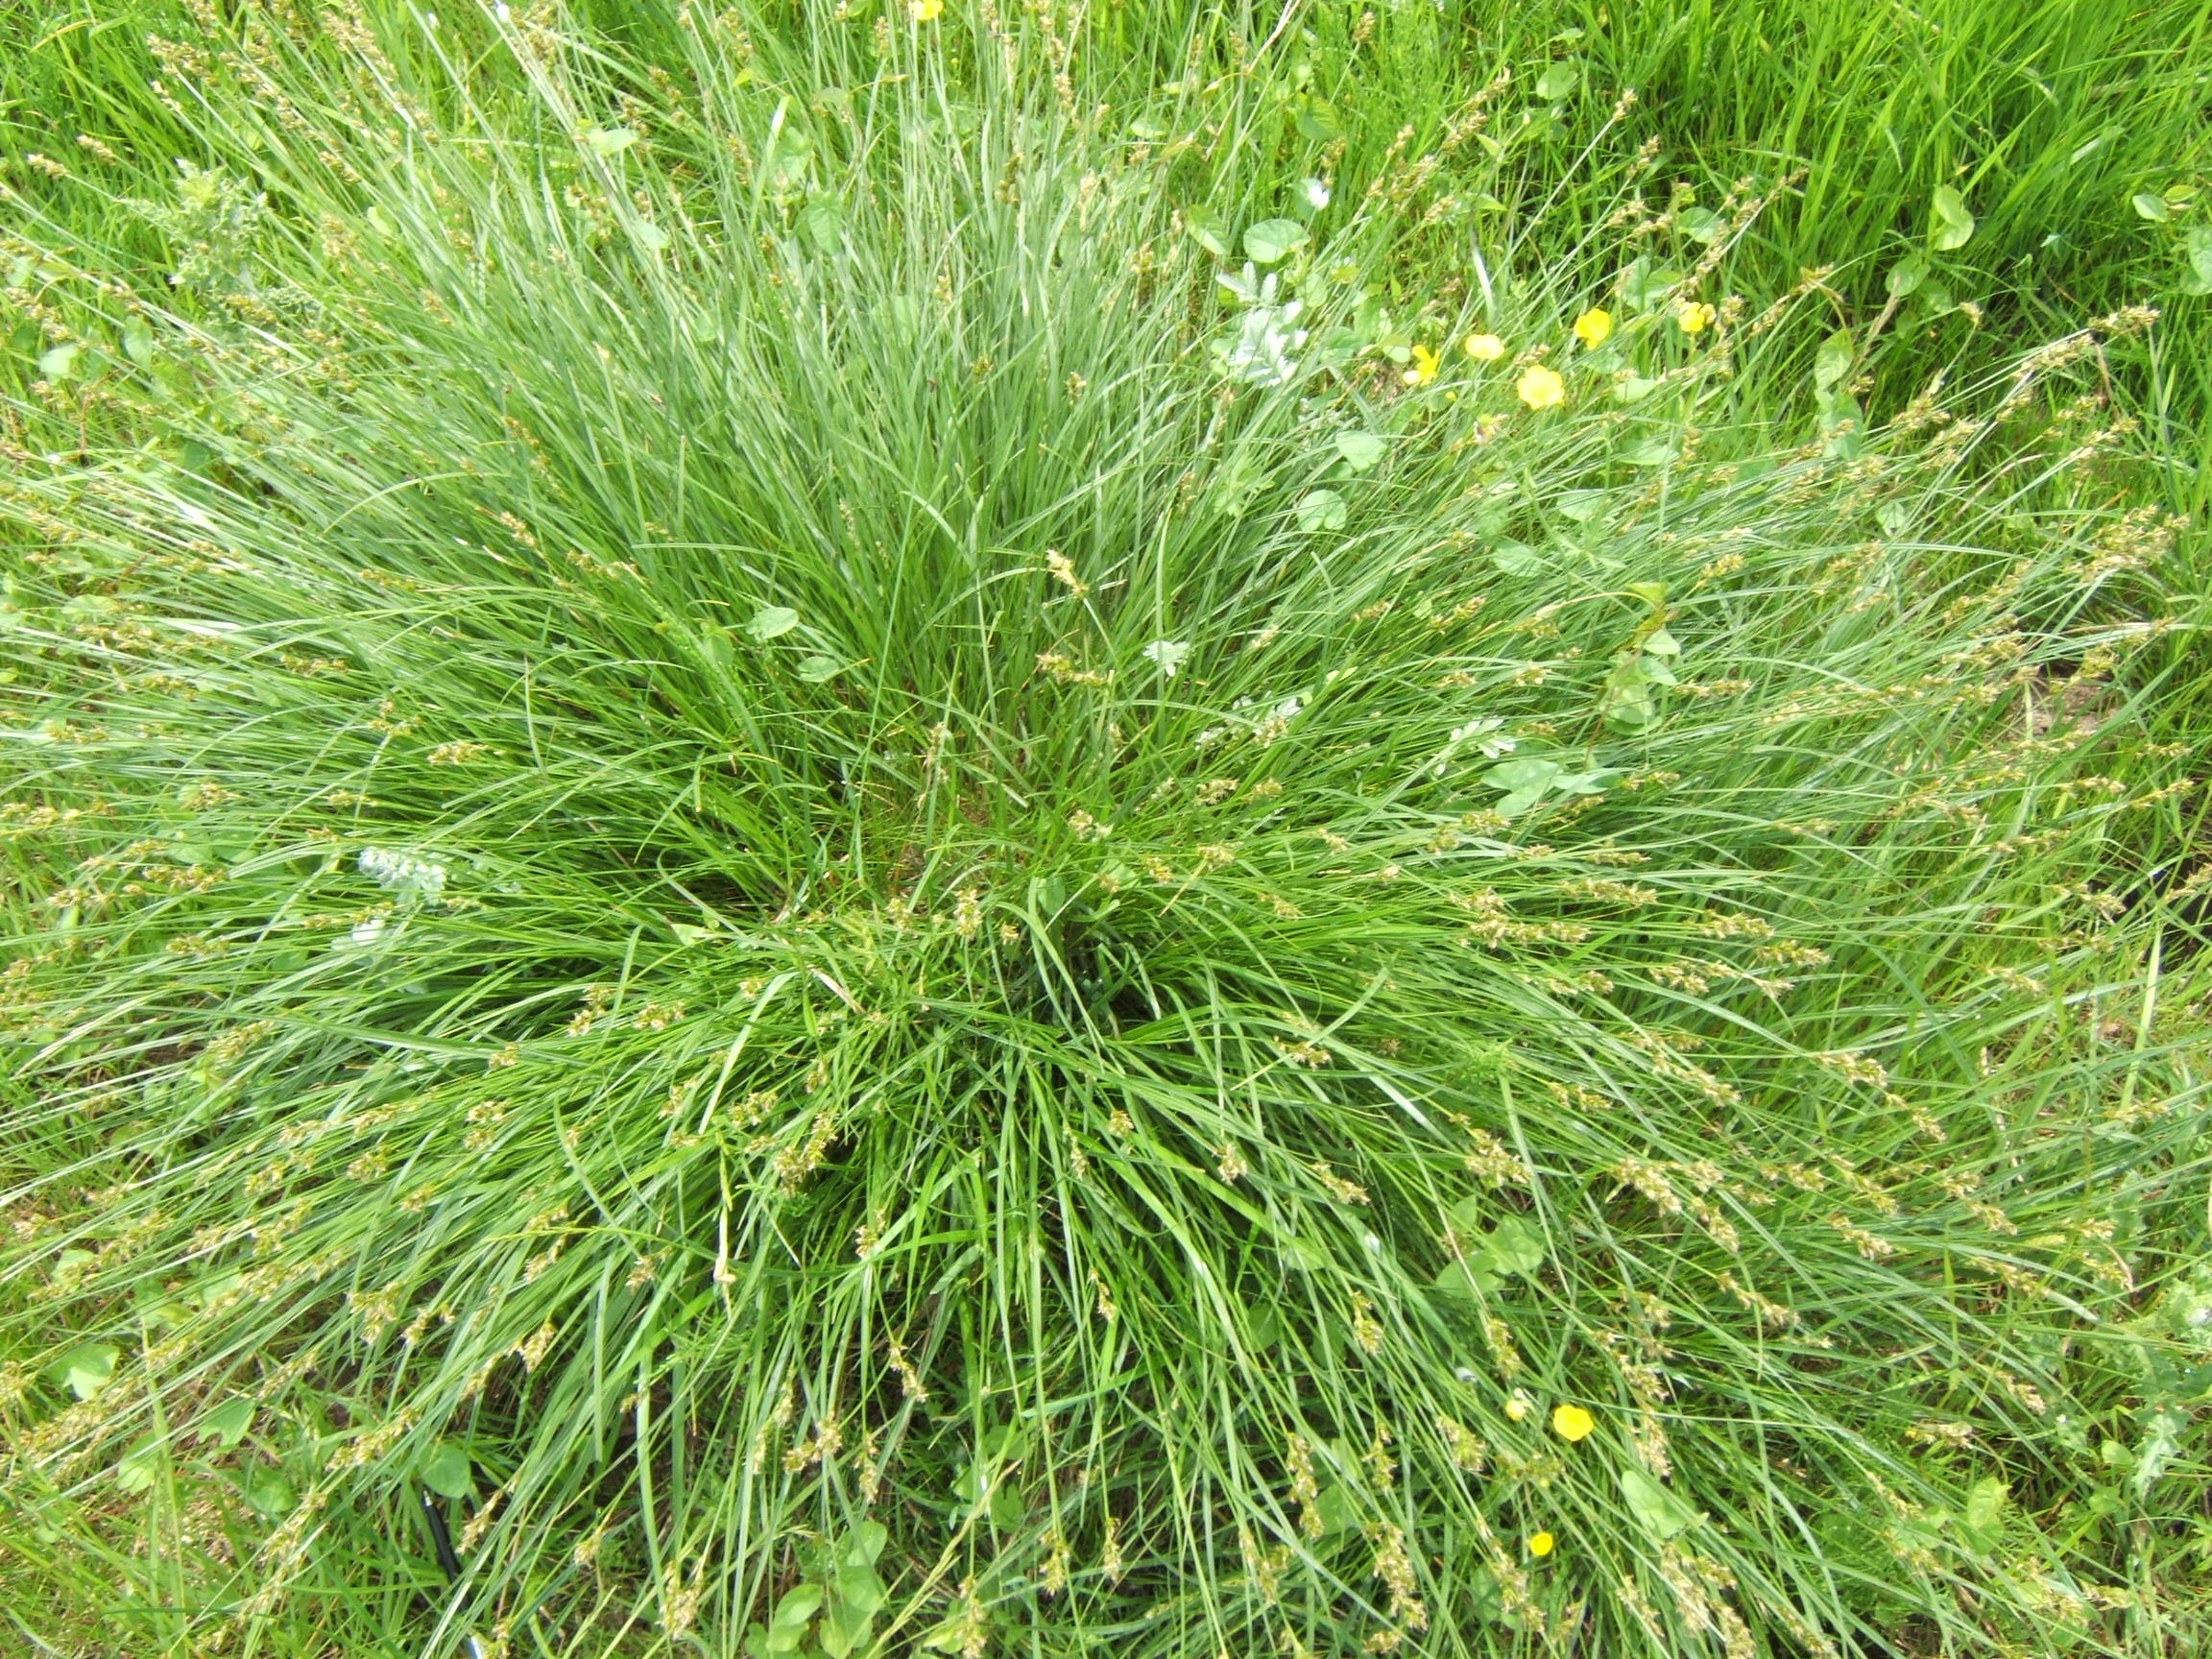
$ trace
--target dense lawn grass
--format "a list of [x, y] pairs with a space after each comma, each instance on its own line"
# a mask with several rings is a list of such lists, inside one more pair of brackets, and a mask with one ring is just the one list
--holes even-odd
[[87, 6], [5, 25], [10, 353], [0, 377], [7, 966], [0, 973], [0, 1372], [5, 1617], [32, 1650], [75, 1654], [1720, 1653], [2179, 1653], [2212, 1619], [2200, 1407], [2212, 1379], [2204, 1124], [2206, 587], [2200, 541], [2203, 15], [2183, 6], [1521, 8], [1505, 20], [1354, 7], [664, 8]]

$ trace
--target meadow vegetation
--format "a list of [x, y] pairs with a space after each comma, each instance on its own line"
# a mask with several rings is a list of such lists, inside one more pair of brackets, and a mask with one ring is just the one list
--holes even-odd
[[2212, 1632], [2207, 1066], [2204, 478], [2212, 199], [2200, 201], [2211, 15], [2187, 4], [1517, 6], [530, 3], [92, 0], [0, 20], [0, 1612], [26, 1651], [73, 1655], [769, 1655], [2183, 1654]]

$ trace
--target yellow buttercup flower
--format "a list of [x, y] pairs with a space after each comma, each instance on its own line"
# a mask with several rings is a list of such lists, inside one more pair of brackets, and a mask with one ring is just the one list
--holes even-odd
[[1528, 1539], [1527, 1544], [1528, 1552], [1539, 1559], [1551, 1553], [1555, 1546], [1555, 1539], [1550, 1531], [1540, 1531]]
[[1613, 320], [1609, 312], [1601, 308], [1593, 308], [1584, 312], [1573, 325], [1573, 331], [1586, 348], [1595, 349], [1604, 343], [1613, 331]]
[[1551, 1426], [1555, 1433], [1571, 1442], [1579, 1442], [1591, 1434], [1595, 1428], [1595, 1419], [1588, 1410], [1578, 1406], [1563, 1404], [1555, 1407], [1551, 1417]]
[[1463, 351], [1472, 359], [1483, 362], [1497, 361], [1504, 355], [1507, 349], [1504, 342], [1498, 335], [1486, 333], [1477, 333], [1467, 337], [1463, 343]]
[[1516, 392], [1522, 401], [1531, 409], [1540, 410], [1557, 407], [1565, 401], [1565, 384], [1560, 374], [1549, 368], [1540, 364], [1529, 367], [1519, 378], [1516, 384]]
[[917, 24], [925, 24], [936, 21], [943, 13], [945, 0], [908, 0], [907, 11], [910, 19]]
[[1413, 366], [1406, 371], [1402, 376], [1404, 383], [1409, 386], [1428, 385], [1437, 377], [1440, 365], [1437, 353], [1429, 348], [1416, 346], [1411, 349]]
[[1699, 301], [1685, 301], [1677, 308], [1676, 321], [1683, 333], [1695, 335], [1701, 332], [1713, 324], [1717, 316], [1716, 308], [1712, 304]]
[[1515, 1389], [1506, 1402], [1504, 1409], [1511, 1420], [1518, 1422], [1525, 1420], [1531, 1409], [1532, 1402], [1525, 1390]]

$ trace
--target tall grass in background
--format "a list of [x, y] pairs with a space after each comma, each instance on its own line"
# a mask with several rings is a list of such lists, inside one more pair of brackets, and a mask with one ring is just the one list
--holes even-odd
[[[1942, 0], [1912, 7], [1806, 0], [1782, 8], [1727, 0], [1626, 7], [1530, 0], [1508, 8], [1320, 7], [1222, 20], [1223, 35], [1268, 44], [1269, 72], [1311, 131], [1342, 130], [1354, 164], [1372, 164], [1408, 122], [1418, 153], [1473, 87], [1503, 64], [1520, 71], [1506, 118], [1555, 167], [1579, 150], [1591, 125], [1627, 88], [1640, 99], [1616, 124], [1629, 146], [1658, 140], [1667, 187], [1687, 186], [1706, 210], [1740, 177], [1802, 178], [1728, 254], [1726, 271], [1745, 292], [1775, 293], [1820, 268], [1835, 301], [1822, 320], [1865, 327], [1886, 306], [1887, 274], [1925, 240], [1934, 190], [1958, 188], [1978, 227], [1899, 307], [1878, 355], [1902, 398], [1924, 368], [1963, 356], [1992, 362], [2020, 342], [2145, 299], [2168, 306], [2166, 343], [2142, 401], [2176, 452], [2200, 461], [2202, 290], [2207, 275], [2200, 180], [2205, 156], [2208, 12], [2200, 0], [2108, 7], [2073, 0]], [[89, 164], [78, 134], [103, 140], [158, 193], [175, 156], [194, 156], [204, 139], [144, 90], [160, 72], [146, 36], [189, 34], [191, 12], [178, 0], [58, 0], [0, 15], [0, 113], [14, 159], [36, 151]], [[1212, 76], [1183, 76], [1192, 14], [1174, 0], [1133, 0], [1089, 16], [1070, 72], [1101, 96], [1140, 92], [1179, 138], [1203, 132]], [[673, 6], [596, 0], [572, 9], [576, 24], [617, 49], [634, 75], [681, 72], [687, 56]], [[1490, 211], [1473, 194], [1457, 198], [1429, 225], [1431, 251], [1449, 262]], [[1537, 235], [1547, 249], [1577, 234], [1603, 192], [1564, 189]], [[113, 221], [89, 194], [51, 192], [73, 226]], [[19, 166], [17, 182], [36, 196], [42, 180]]]
[[[6, 1364], [9, 1616], [59, 1652], [781, 1653], [2163, 1652], [2203, 1624], [2203, 1468], [2191, 1419], [2212, 1375], [2202, 1142], [2201, 568], [2167, 508], [2196, 487], [2157, 402], [2190, 397], [2138, 292], [2187, 279], [2193, 201], [2140, 144], [2185, 132], [2199, 57], [2059, 6], [1982, 17], [1984, 45], [1870, 43], [1809, 6], [1780, 41], [1727, 10], [1505, 47], [1423, 12], [945, 9], [827, 11], [180, 15], [94, 142], [16, 167], [7, 584]], [[1893, 163], [1850, 151], [1795, 76], [1742, 68], [1755, 42], [1820, 67], [1850, 109], [1889, 108]], [[1646, 143], [1695, 65], [1742, 86], [1702, 162]], [[94, 20], [22, 60], [77, 99], [138, 49]], [[1940, 106], [2015, 135], [1964, 175], [1914, 114]], [[2072, 251], [2127, 245], [2092, 309], [2054, 312]], [[2121, 100], [2149, 118], [2056, 171], [2055, 153]], [[2010, 114], [2034, 54], [2051, 113]]]

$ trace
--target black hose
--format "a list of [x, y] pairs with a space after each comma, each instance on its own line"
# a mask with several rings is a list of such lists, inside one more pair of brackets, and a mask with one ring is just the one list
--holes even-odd
[[431, 1533], [434, 1549], [439, 1564], [450, 1582], [458, 1582], [462, 1573], [461, 1564], [454, 1551], [445, 1520], [432, 1494], [426, 1489], [419, 1489], [420, 1503]]

